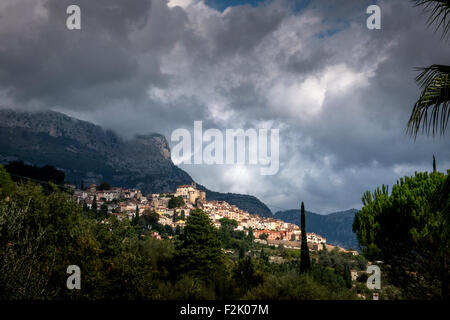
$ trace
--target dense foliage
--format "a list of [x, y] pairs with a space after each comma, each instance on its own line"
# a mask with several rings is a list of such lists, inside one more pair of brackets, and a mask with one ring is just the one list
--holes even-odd
[[450, 257], [450, 204], [448, 184], [450, 171], [446, 175], [438, 172], [428, 173], [417, 173], [412, 177], [405, 177], [395, 184], [389, 194], [389, 187], [383, 185], [372, 193], [366, 192], [363, 197], [364, 208], [355, 216], [353, 228], [357, 234], [360, 245], [368, 258], [375, 260], [381, 260], [391, 282], [402, 288], [406, 297], [423, 299], [432, 298], [448, 298], [450, 281], [448, 266]]
[[208, 216], [198, 209], [191, 212], [187, 220], [187, 223], [180, 238], [175, 257], [175, 262], [178, 274], [186, 274], [202, 280], [207, 283], [213, 281], [221, 270], [223, 265], [224, 255], [221, 249], [221, 244], [216, 230], [212, 224]]
[[[51, 193], [44, 193], [41, 186], [30, 182], [14, 183], [5, 170], [0, 166], [0, 283], [0, 299], [356, 299], [359, 294], [370, 298], [370, 293], [363, 283], [353, 281], [350, 287], [348, 281], [348, 269], [364, 272], [366, 265], [366, 260], [336, 251], [311, 252], [311, 271], [300, 275], [300, 251], [261, 244], [253, 242], [253, 234], [235, 230], [235, 220], [222, 220], [222, 228], [216, 229], [206, 214], [199, 210], [191, 212], [183, 229], [174, 230], [159, 223], [159, 214], [149, 211], [141, 213], [136, 221], [120, 220], [114, 216], [99, 214], [100, 210], [94, 211], [77, 204], [70, 195], [54, 186]], [[68, 265], [78, 265], [81, 271], [81, 290], [68, 290], [65, 284], [69, 276], [66, 272]], [[162, 240], [156, 240], [151, 236], [156, 232], [162, 236]], [[393, 297], [386, 294], [383, 298]]]
[[23, 161], [13, 161], [4, 166], [6, 170], [9, 173], [13, 181], [20, 182], [24, 182], [30, 180], [34, 182], [39, 183], [43, 188], [46, 193], [52, 192], [52, 188], [50, 187], [49, 183], [53, 183], [59, 185], [64, 184], [65, 176], [64, 172], [56, 169], [55, 167], [46, 165], [42, 167], [34, 166], [25, 164]]
[[181, 196], [176, 196], [178, 197], [174, 197], [169, 200], [168, 205], [169, 208], [176, 208], [181, 207], [185, 205], [185, 201], [184, 200]]

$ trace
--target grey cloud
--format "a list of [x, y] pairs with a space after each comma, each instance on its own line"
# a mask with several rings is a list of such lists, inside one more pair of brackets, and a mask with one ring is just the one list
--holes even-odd
[[[450, 146], [448, 137], [434, 139], [420, 136], [416, 143], [403, 133], [412, 106], [420, 91], [414, 82], [415, 68], [435, 63], [449, 63], [449, 45], [426, 27], [426, 17], [407, 0], [377, 1], [382, 9], [382, 29], [374, 31], [365, 28], [365, 8], [374, 2], [356, 0], [314, 1], [303, 11], [291, 13], [287, 1], [274, 1], [258, 7], [244, 6], [230, 8], [222, 13], [195, 3], [190, 6], [169, 8], [164, 0], [121, 1], [117, 0], [76, 1], [82, 9], [83, 30], [77, 33], [65, 29], [65, 9], [72, 1], [43, 0], [37, 1], [17, 0], [0, 7], [0, 93], [6, 94], [5, 106], [51, 108], [101, 124], [124, 135], [157, 131], [168, 136], [176, 128], [192, 128], [193, 120], [203, 120], [205, 128], [246, 128], [266, 123], [281, 128], [280, 172], [276, 176], [264, 177], [258, 175], [258, 170], [248, 169], [247, 177], [230, 178], [230, 168], [218, 166], [182, 166], [199, 182], [219, 191], [252, 192], [270, 205], [287, 208], [298, 206], [299, 197], [306, 201], [310, 210], [325, 212], [358, 206], [363, 192], [383, 183], [393, 183], [401, 175], [428, 168], [431, 156], [435, 152], [441, 171], [450, 165]], [[343, 65], [352, 77], [360, 76], [369, 84], [361, 85], [359, 77], [343, 89], [326, 88], [320, 111], [314, 116], [299, 116], [299, 111], [281, 102], [291, 93], [288, 89], [276, 96], [281, 101], [274, 101], [269, 94], [276, 85], [297, 88], [308, 80], [313, 83], [304, 92], [307, 96], [319, 87], [332, 86], [346, 80], [342, 75], [331, 74], [330, 68]], [[327, 80], [324, 75], [327, 71], [336, 79]], [[218, 115], [212, 112], [213, 104], [218, 104]], [[296, 97], [300, 102], [308, 97]]]
[[215, 29], [210, 35], [214, 45], [214, 57], [233, 54], [244, 55], [251, 53], [255, 54], [254, 49], [265, 37], [276, 29], [286, 14], [286, 12], [277, 6], [269, 6], [263, 7], [258, 10], [254, 10], [250, 5], [231, 8], [225, 12], [221, 20], [220, 27]]
[[[146, 97], [146, 91], [149, 85], [166, 86], [168, 79], [159, 69], [158, 56], [152, 54], [145, 56], [145, 61], [141, 61], [145, 47], [139, 48], [133, 41], [129, 34], [145, 27], [154, 27], [170, 30], [170, 14], [179, 15], [179, 10], [170, 11], [162, 2], [152, 6], [150, 0], [143, 0], [126, 3], [122, 1], [77, 1], [82, 11], [82, 31], [70, 31], [65, 28], [66, 8], [72, 1], [59, 1], [49, 0], [44, 3], [49, 18], [34, 19], [30, 22], [25, 19], [31, 14], [28, 12], [22, 19], [20, 13], [33, 10], [34, 6], [25, 1], [4, 10], [5, 15], [12, 15], [15, 19], [3, 22], [9, 24], [0, 35], [1, 42], [11, 44], [0, 52], [0, 60], [2, 67], [0, 82], [10, 90], [19, 103], [25, 104], [29, 101], [39, 101], [46, 107], [61, 107], [68, 110], [81, 108], [106, 107], [110, 101], [130, 99], [134, 103]], [[148, 41], [147, 46], [167, 48], [172, 46], [176, 39], [164, 42], [150, 33], [148, 38], [139, 41]]]
[[303, 56], [301, 52], [297, 53], [299, 54], [289, 56], [285, 69], [289, 72], [304, 74], [309, 74], [318, 71], [322, 70], [332, 56], [332, 54], [326, 51], [322, 48], [320, 48], [311, 55], [307, 56]]

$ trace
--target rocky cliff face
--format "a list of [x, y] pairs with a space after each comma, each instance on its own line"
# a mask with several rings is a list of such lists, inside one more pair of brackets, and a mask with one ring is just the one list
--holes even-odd
[[[26, 112], [10, 110], [0, 110], [0, 162], [4, 163], [14, 160], [22, 160], [28, 163], [41, 166], [46, 165], [52, 165], [64, 171], [66, 175], [66, 180], [80, 184], [83, 179], [85, 185], [92, 183], [108, 182], [112, 185], [142, 189], [145, 193], [156, 192], [172, 192], [179, 185], [193, 182], [192, 178], [184, 171], [173, 164], [170, 157], [170, 148], [165, 136], [156, 133], [135, 136], [132, 140], [123, 140], [114, 133], [91, 123], [79, 120], [57, 112], [48, 111], [42, 112]], [[223, 194], [209, 191], [205, 188], [206, 192], [218, 200], [224, 200], [252, 213], [258, 213], [262, 215], [272, 215], [269, 209], [264, 204], [254, 197], [245, 195]]]
[[175, 166], [170, 159], [170, 148], [164, 136], [157, 134], [141, 135], [127, 141], [121, 139], [112, 131], [103, 130], [100, 126], [72, 118], [58, 112], [18, 112], [10, 110], [0, 110], [0, 160], [20, 159], [38, 165], [50, 164], [64, 170], [69, 181], [92, 183], [107, 181], [114, 185], [142, 188], [144, 192], [167, 192], [173, 190], [177, 185], [192, 182], [191, 177], [186, 173]]

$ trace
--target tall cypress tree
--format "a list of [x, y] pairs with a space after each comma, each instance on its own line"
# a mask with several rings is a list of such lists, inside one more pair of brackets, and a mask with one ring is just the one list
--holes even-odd
[[95, 194], [94, 196], [93, 202], [91, 208], [91, 209], [96, 212], [97, 212], [97, 199]]
[[436, 172], [437, 171], [436, 164], [436, 160], [434, 154], [433, 155], [433, 172]]
[[134, 224], [137, 225], [139, 222], [139, 206], [137, 205], [136, 204], [136, 208], [134, 220]]
[[301, 252], [300, 269], [300, 273], [304, 273], [310, 270], [311, 266], [310, 265], [310, 259], [309, 250], [307, 242], [306, 230], [305, 213], [304, 203], [302, 201], [301, 206], [301, 236], [302, 240], [301, 245]]
[[350, 289], [352, 286], [352, 282], [351, 271], [348, 264], [349, 263], [345, 263], [344, 268], [344, 278], [346, 285], [346, 287]]
[[177, 214], [176, 209], [174, 209], [173, 218], [173, 219], [174, 224], [177, 220]]

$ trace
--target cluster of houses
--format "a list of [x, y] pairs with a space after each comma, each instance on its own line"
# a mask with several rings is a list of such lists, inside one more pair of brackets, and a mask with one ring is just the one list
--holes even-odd
[[[239, 208], [224, 201], [207, 201], [205, 192], [197, 189], [195, 184], [178, 186], [175, 193], [167, 193], [143, 195], [141, 191], [136, 189], [116, 188], [108, 188], [108, 190], [102, 190], [94, 184], [83, 190], [74, 189], [74, 195], [78, 203], [85, 205], [90, 209], [95, 205], [98, 209], [102, 207], [112, 215], [116, 215], [120, 219], [127, 218], [131, 220], [137, 212], [141, 215], [154, 211], [159, 214], [159, 223], [176, 228], [177, 226], [184, 227], [186, 219], [192, 210], [199, 208], [203, 210], [209, 217], [214, 225], [219, 228], [221, 224], [220, 219], [225, 218], [237, 221], [237, 230], [243, 231], [247, 234], [252, 229], [256, 241], [269, 242], [290, 242], [294, 248], [300, 246], [301, 234], [300, 228], [296, 225], [276, 219], [261, 217], [255, 214], [251, 214]], [[312, 250], [321, 250], [327, 242], [325, 238], [313, 233], [307, 233], [308, 244]], [[173, 207], [169, 203], [175, 196], [184, 199], [184, 204]]]

